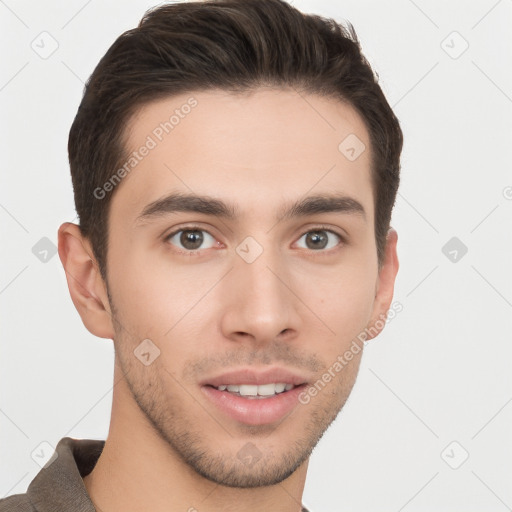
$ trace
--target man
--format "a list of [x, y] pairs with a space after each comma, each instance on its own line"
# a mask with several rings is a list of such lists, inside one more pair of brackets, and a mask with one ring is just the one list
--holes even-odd
[[164, 511], [267, 511], [300, 512], [309, 456], [346, 401], [356, 379], [365, 341], [379, 334], [391, 303], [397, 270], [396, 233], [389, 225], [398, 185], [402, 132], [358, 45], [355, 33], [329, 20], [302, 13], [281, 0], [215, 0], [162, 6], [146, 13], [138, 28], [120, 35], [93, 72], [70, 132], [69, 155], [79, 225], [64, 222], [59, 230], [59, 251], [73, 302], [90, 333], [114, 341], [115, 361], [112, 417], [107, 441], [62, 438], [53, 457], [30, 484], [27, 492], [0, 500], [0, 511], [96, 510], [105, 512]]

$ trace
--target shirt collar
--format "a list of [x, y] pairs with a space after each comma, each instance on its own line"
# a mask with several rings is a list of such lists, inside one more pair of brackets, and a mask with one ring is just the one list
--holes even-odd
[[87, 492], [82, 478], [92, 471], [103, 449], [105, 442], [100, 440], [76, 439], [64, 437], [58, 443], [54, 454], [29, 485], [26, 494], [38, 512], [54, 512], [58, 510], [73, 510], [79, 512], [95, 512], [95, 508]]

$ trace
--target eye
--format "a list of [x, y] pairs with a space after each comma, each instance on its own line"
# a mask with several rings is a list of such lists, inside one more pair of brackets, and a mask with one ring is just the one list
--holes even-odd
[[[215, 246], [216, 241], [215, 238], [206, 231], [195, 227], [190, 227], [186, 228], [183, 228], [170, 234], [164, 238], [173, 245], [177, 245], [181, 252], [188, 252], [192, 253], [201, 249], [207, 249]], [[202, 245], [206, 242], [206, 246]]]
[[311, 230], [304, 234], [299, 240], [305, 239], [306, 247], [302, 247], [306, 249], [311, 249], [315, 251], [326, 249], [331, 249], [335, 247], [345, 240], [338, 234], [331, 230], [320, 228], [316, 228], [318, 229]]

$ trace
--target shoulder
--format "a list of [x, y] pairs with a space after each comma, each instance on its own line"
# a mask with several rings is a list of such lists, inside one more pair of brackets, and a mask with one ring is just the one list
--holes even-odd
[[0, 512], [36, 512], [36, 510], [30, 501], [26, 494], [15, 494], [2, 499], [0, 499]]

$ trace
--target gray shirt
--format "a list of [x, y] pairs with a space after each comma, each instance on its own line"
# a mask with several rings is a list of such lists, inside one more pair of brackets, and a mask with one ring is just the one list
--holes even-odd
[[26, 493], [13, 495], [0, 500], [0, 512], [62, 512], [66, 511], [87, 512], [97, 512], [88, 494], [84, 484], [82, 478], [92, 471], [103, 449], [105, 441], [82, 439], [75, 439], [68, 437], [63, 437], [57, 445], [56, 451], [28, 486]]
[[[92, 471], [103, 449], [105, 440], [74, 439], [69, 437], [64, 437], [59, 442], [53, 455], [28, 486], [26, 493], [13, 495], [0, 500], [0, 512], [97, 512], [88, 494], [82, 479]], [[304, 507], [301, 512], [309, 512]]]

